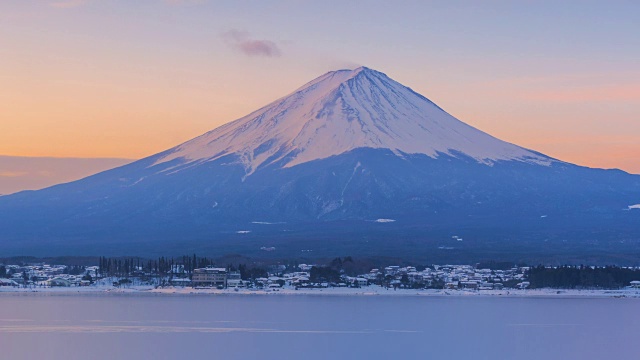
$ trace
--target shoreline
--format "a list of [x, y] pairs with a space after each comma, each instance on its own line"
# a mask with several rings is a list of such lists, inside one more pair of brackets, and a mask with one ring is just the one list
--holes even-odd
[[384, 296], [417, 297], [462, 298], [485, 297], [516, 298], [613, 298], [640, 299], [640, 289], [600, 290], [552, 289], [500, 290], [454, 290], [432, 289], [419, 290], [413, 289], [400, 289], [396, 290], [373, 286], [361, 288], [349, 288], [295, 289], [286, 287], [281, 289], [273, 290], [237, 289], [200, 289], [184, 287], [170, 287], [156, 288], [149, 286], [133, 286], [126, 288], [100, 287], [40, 288], [0, 288], [0, 297], [4, 295], [142, 295], [169, 296], [179, 295], [188, 296]]

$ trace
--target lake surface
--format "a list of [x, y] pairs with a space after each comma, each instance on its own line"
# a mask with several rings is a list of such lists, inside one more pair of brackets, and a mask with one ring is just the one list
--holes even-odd
[[420, 359], [595, 359], [640, 358], [637, 340], [640, 335], [640, 299], [457, 297], [370, 296], [210, 295], [29, 294], [6, 294], [0, 294], [0, 358], [5, 359], [281, 359], [396, 359], [402, 357]]

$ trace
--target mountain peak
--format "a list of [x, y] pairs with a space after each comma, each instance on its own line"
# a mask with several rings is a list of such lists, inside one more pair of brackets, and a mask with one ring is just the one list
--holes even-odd
[[364, 67], [351, 70], [340, 70], [329, 72], [304, 85], [292, 93], [242, 118], [227, 124], [163, 153], [157, 160], [156, 164], [174, 160], [186, 163], [211, 161], [232, 154], [238, 156], [248, 176], [260, 167], [276, 163], [286, 167], [345, 153], [358, 148], [379, 148], [388, 149], [399, 156], [406, 154], [422, 154], [435, 158], [443, 154], [454, 156], [468, 156], [479, 162], [490, 165], [497, 161], [520, 161], [548, 165], [552, 159], [495, 138], [458, 120], [421, 95], [393, 80], [383, 73]]
[[305, 84], [292, 93], [286, 96], [290, 96], [297, 93], [305, 92], [319, 89], [321, 91], [328, 92], [336, 89], [355, 78], [366, 76], [377, 76], [381, 75], [385, 77], [386, 75], [363, 66], [353, 69], [344, 69], [331, 71]]
[[365, 66], [361, 66], [351, 70], [343, 70], [345, 71], [349, 71], [353, 77], [360, 75], [374, 75], [379, 74], [387, 76], [385, 74], [375, 70], [369, 68]]
[[381, 73], [377, 71], [369, 68], [365, 66], [359, 66], [359, 67], [352, 69], [343, 69], [331, 71], [326, 74], [337, 73], [342, 72], [350, 74], [351, 76], [355, 76], [362, 72], [367, 73]]

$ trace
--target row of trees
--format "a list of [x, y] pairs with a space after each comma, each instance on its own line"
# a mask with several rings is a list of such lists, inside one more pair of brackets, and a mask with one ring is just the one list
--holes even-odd
[[578, 266], [565, 266], [552, 268], [543, 266], [539, 266], [530, 268], [527, 275], [530, 283], [530, 288], [542, 288], [546, 287], [551, 288], [576, 289], [618, 289], [629, 285], [631, 281], [640, 280], [640, 270], [613, 266], [600, 267]]
[[[245, 264], [240, 264], [237, 269], [240, 273], [243, 280], [254, 280], [260, 278], [267, 277], [268, 273], [266, 269], [258, 267], [249, 267]], [[235, 267], [231, 265], [229, 267], [230, 271], [235, 271]]]
[[206, 257], [199, 257], [194, 254], [193, 256], [184, 256], [178, 259], [161, 257], [155, 260], [146, 260], [139, 258], [108, 258], [103, 256], [99, 258], [99, 274], [102, 276], [128, 276], [140, 274], [168, 275], [179, 266], [187, 275], [191, 275], [194, 269], [210, 266], [214, 264], [213, 260]]
[[323, 283], [321, 282], [335, 283], [340, 282], [340, 271], [337, 270], [331, 267], [321, 267], [315, 266], [310, 269], [310, 281], [313, 283]]
[[[203, 268], [216, 265], [212, 259], [205, 257], [199, 257], [195, 254], [192, 256], [183, 256], [179, 258], [170, 258], [160, 257], [155, 260], [146, 260], [139, 258], [117, 258], [99, 257], [99, 268], [98, 272], [100, 276], [120, 276], [124, 277], [148, 274], [160, 276], [176, 275], [179, 273], [190, 277], [195, 269], [199, 268]], [[245, 264], [241, 264], [236, 267], [232, 263], [225, 267], [231, 271], [239, 271], [243, 280], [255, 279], [261, 277], [267, 277], [268, 273], [264, 268], [256, 267], [250, 267]]]

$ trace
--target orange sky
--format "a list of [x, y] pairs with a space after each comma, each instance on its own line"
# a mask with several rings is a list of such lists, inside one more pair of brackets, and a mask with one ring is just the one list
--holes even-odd
[[[24, 156], [139, 158], [167, 149], [259, 108], [329, 70], [363, 64], [380, 71], [424, 95], [461, 120], [502, 139], [576, 164], [640, 172], [640, 45], [637, 40], [637, 16], [628, 9], [613, 9], [606, 13], [583, 11], [572, 18], [562, 18], [564, 10], [568, 17], [575, 8], [559, 9], [559, 15], [513, 6], [493, 12], [467, 5], [438, 5], [420, 13], [412, 9], [385, 8], [384, 2], [364, 10], [371, 13], [350, 24], [348, 14], [334, 13], [329, 5], [288, 3], [288, 7], [251, 2], [251, 8], [205, 1], [153, 1], [138, 3], [94, 1], [8, 2], [0, 4], [0, 154]], [[388, 15], [384, 25], [369, 19], [382, 14]], [[526, 26], [547, 25], [529, 33]], [[597, 18], [600, 33], [590, 28]]]

